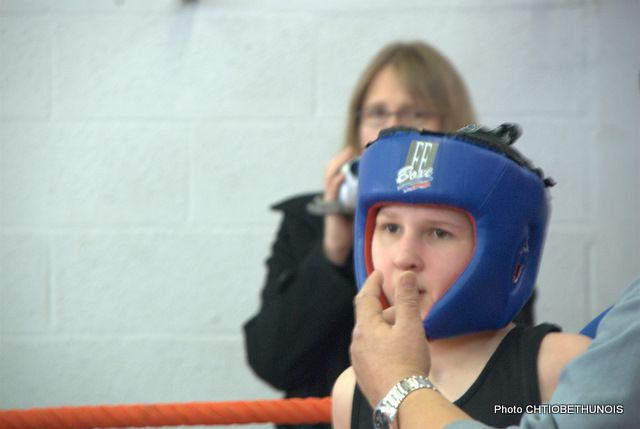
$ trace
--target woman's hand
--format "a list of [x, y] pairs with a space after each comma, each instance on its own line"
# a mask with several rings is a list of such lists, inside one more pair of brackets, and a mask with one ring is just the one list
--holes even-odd
[[[329, 214], [324, 216], [324, 230], [323, 247], [325, 255], [329, 261], [336, 265], [341, 266], [345, 264], [353, 246], [353, 217], [340, 214]], [[341, 151], [329, 161], [325, 168], [324, 183], [324, 201], [333, 201], [337, 200], [340, 187], [345, 178], [344, 174], [340, 170], [343, 165], [357, 154], [352, 147], [348, 147]]]

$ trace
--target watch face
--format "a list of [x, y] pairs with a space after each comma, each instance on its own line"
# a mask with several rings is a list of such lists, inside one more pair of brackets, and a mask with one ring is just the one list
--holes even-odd
[[386, 414], [379, 409], [375, 409], [373, 418], [374, 428], [377, 429], [389, 429], [390, 426], [388, 418]]

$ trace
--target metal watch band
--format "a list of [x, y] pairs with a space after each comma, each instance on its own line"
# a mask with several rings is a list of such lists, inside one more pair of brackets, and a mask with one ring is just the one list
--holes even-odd
[[396, 416], [399, 407], [403, 400], [412, 392], [418, 389], [426, 388], [439, 391], [427, 377], [420, 375], [413, 375], [402, 380], [392, 387], [385, 397], [379, 402], [374, 412], [374, 426], [378, 429], [387, 429]]

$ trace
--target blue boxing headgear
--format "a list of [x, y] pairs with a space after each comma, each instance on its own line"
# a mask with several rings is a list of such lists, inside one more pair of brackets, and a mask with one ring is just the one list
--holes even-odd
[[359, 165], [358, 199], [356, 208], [354, 256], [357, 282], [360, 289], [372, 270], [371, 245], [377, 211], [381, 206], [393, 204], [441, 205], [461, 209], [469, 215], [475, 226], [475, 249], [467, 266], [445, 293], [434, 303], [424, 321], [425, 332], [430, 339], [435, 339], [500, 328], [509, 323], [523, 306], [533, 291], [542, 253], [550, 209], [547, 187], [553, 185], [553, 180], [544, 178], [541, 170], [534, 168], [529, 161], [510, 145], [520, 134], [518, 126], [506, 124], [492, 131], [474, 126], [466, 127], [455, 133], [444, 134], [397, 127], [382, 131], [377, 139], [364, 152]]

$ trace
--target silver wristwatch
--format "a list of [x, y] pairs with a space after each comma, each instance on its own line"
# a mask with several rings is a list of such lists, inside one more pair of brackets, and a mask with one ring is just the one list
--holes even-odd
[[436, 387], [431, 382], [427, 377], [420, 375], [413, 375], [402, 380], [392, 387], [385, 397], [379, 402], [374, 411], [373, 416], [374, 429], [389, 429], [398, 411], [398, 409], [403, 400], [412, 392], [418, 389], [426, 388], [438, 391]]

